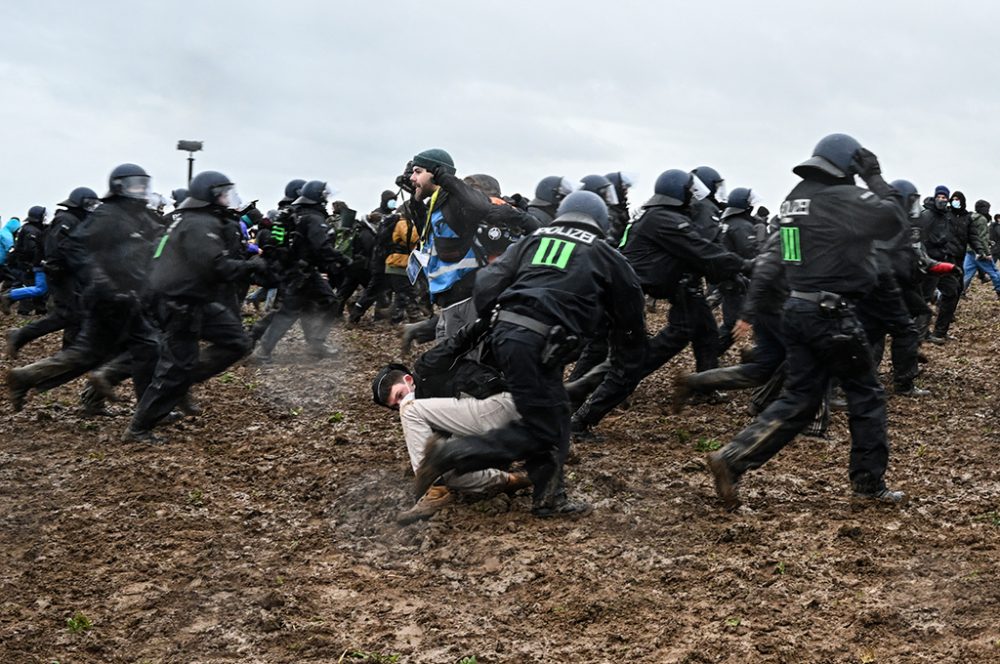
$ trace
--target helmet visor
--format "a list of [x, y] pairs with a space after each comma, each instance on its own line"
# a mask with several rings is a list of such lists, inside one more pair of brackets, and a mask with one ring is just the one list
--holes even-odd
[[100, 206], [101, 202], [99, 199], [91, 198], [87, 198], [82, 201], [82, 206], [85, 211], [89, 212], [93, 212], [96, 208]]
[[151, 194], [151, 178], [148, 176], [137, 176], [127, 176], [120, 179], [119, 183], [121, 195], [130, 198], [149, 201]]
[[692, 197], [696, 200], [702, 200], [711, 195], [710, 189], [696, 175], [692, 175], [692, 181], [690, 186]]
[[615, 187], [609, 184], [601, 190], [602, 197], [609, 206], [618, 205], [619, 201]]
[[568, 195], [576, 190], [577, 184], [565, 177], [563, 177], [560, 182], [555, 192], [556, 202], [560, 201]]
[[330, 201], [334, 199], [339, 192], [331, 184], [327, 183], [324, 188], [323, 193], [324, 198], [326, 201]]
[[230, 184], [222, 186], [214, 198], [220, 206], [235, 210], [242, 209], [243, 203], [236, 189], [235, 185]]
[[728, 203], [728, 189], [725, 180], [720, 180], [716, 187], [715, 196], [716, 200], [720, 203]]
[[910, 218], [918, 218], [922, 211], [922, 207], [919, 194], [917, 194], [912, 196], [912, 202], [910, 206], [909, 213]]

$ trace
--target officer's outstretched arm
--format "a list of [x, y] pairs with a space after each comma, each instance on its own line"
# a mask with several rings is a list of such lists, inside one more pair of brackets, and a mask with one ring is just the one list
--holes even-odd
[[527, 244], [523, 241], [512, 246], [490, 265], [482, 268], [477, 271], [473, 295], [473, 302], [479, 317], [484, 317], [493, 309], [500, 295], [514, 282], [521, 259], [522, 251], [518, 250], [519, 246]]

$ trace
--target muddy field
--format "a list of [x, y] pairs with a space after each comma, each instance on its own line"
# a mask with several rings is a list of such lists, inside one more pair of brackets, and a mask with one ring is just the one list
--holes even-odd
[[[528, 496], [452, 505], [430, 521], [399, 528], [392, 517], [413, 502], [401, 434], [395, 415], [371, 405], [371, 370], [397, 354], [394, 331], [372, 323], [334, 330], [333, 341], [349, 352], [343, 361], [308, 361], [296, 339], [280, 344], [273, 367], [237, 367], [196, 390], [206, 413], [168, 427], [165, 446], [143, 446], [118, 442], [131, 408], [124, 402], [113, 418], [83, 419], [76, 405], [80, 382], [32, 398], [23, 413], [0, 415], [0, 661], [4, 664], [294, 662], [733, 662], [1000, 662], [1000, 423], [996, 413], [999, 303], [979, 284], [962, 304], [949, 346], [925, 348], [930, 360], [920, 381], [934, 396], [921, 401], [891, 399], [889, 406], [892, 457], [888, 481], [912, 496], [907, 507], [852, 512], [848, 501], [846, 417], [837, 412], [826, 440], [800, 438], [763, 470], [746, 476], [742, 489], [745, 506], [732, 515], [719, 508], [705, 464], [705, 452], [747, 423], [745, 393], [722, 405], [697, 406], [671, 417], [666, 404], [672, 374], [693, 364], [687, 354], [644, 382], [628, 411], [615, 412], [599, 429], [608, 441], [576, 448], [578, 462], [567, 467], [570, 492], [596, 504], [594, 515], [578, 521], [540, 521], [530, 517]], [[53, 350], [54, 340], [25, 349], [20, 364]]]

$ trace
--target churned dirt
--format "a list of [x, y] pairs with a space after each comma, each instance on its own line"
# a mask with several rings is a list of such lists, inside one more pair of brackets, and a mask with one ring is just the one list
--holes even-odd
[[[1000, 662], [1000, 422], [997, 415], [998, 304], [987, 287], [976, 283], [970, 300], [962, 302], [950, 345], [924, 347], [930, 360], [919, 382], [933, 391], [931, 399], [889, 401], [892, 456], [888, 481], [912, 497], [906, 507], [851, 511], [847, 481], [848, 438], [845, 413], [835, 413], [827, 439], [799, 438], [765, 468], [744, 478], [740, 511], [726, 514], [717, 502], [705, 464], [706, 452], [748, 423], [745, 392], [724, 404], [689, 407], [680, 417], [668, 414], [669, 378], [693, 364], [687, 354], [645, 381], [627, 411], [614, 412], [600, 428], [606, 443], [577, 446], [578, 463], [567, 467], [569, 492], [596, 505], [593, 515], [577, 521], [540, 521], [530, 516], [528, 496], [452, 504], [429, 521], [399, 528], [392, 517], [413, 502], [398, 419], [370, 402], [372, 370], [397, 354], [395, 331], [371, 322], [335, 330], [330, 340], [345, 350], [342, 360], [312, 362], [294, 337], [279, 345], [274, 366], [235, 368], [195, 390], [206, 413], [165, 428], [167, 444], [150, 446], [120, 443], [132, 404], [114, 405], [117, 416], [86, 420], [76, 405], [82, 381], [33, 397], [22, 413], [0, 415], [0, 663], [38, 663], [519, 662], [880, 662]], [[55, 338], [27, 347], [18, 365], [53, 351]]]

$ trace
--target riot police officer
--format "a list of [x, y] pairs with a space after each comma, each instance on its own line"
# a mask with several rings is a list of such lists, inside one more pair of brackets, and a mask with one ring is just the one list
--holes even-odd
[[42, 243], [44, 258], [44, 271], [51, 297], [51, 309], [45, 317], [7, 333], [7, 352], [9, 357], [16, 358], [19, 351], [25, 344], [55, 331], [64, 330], [62, 347], [66, 348], [71, 344], [79, 330], [81, 317], [78, 300], [80, 285], [66, 262], [65, 247], [71, 232], [93, 210], [100, 204], [97, 194], [89, 187], [78, 187], [71, 191], [66, 200], [59, 204], [63, 209], [57, 210]]
[[78, 273], [81, 282], [87, 285], [80, 298], [85, 311], [80, 333], [70, 346], [53, 356], [11, 371], [7, 375], [8, 388], [15, 412], [22, 408], [28, 392], [33, 388], [43, 390], [58, 386], [104, 363], [126, 350], [132, 355], [131, 369], [136, 396], [140, 397], [150, 382], [157, 358], [157, 340], [155, 331], [144, 313], [141, 300], [145, 291], [150, 262], [155, 244], [162, 232], [159, 216], [147, 207], [150, 191], [150, 176], [139, 165], [127, 163], [114, 168], [109, 178], [109, 190], [102, 202], [70, 235], [66, 250], [66, 259], [70, 269]]
[[[326, 343], [327, 336], [337, 316], [337, 303], [336, 296], [323, 274], [340, 271], [350, 262], [333, 248], [326, 224], [326, 204], [332, 193], [326, 182], [315, 180], [302, 185], [300, 196], [291, 203], [294, 210], [294, 230], [289, 233], [286, 229], [282, 234], [292, 236], [286, 251], [281, 282], [282, 304], [261, 336], [254, 356], [258, 362], [269, 362], [274, 348], [296, 320], [305, 315], [313, 317], [312, 323], [302, 325], [310, 355], [319, 358], [334, 357], [339, 351]], [[279, 227], [275, 226], [270, 230], [273, 239]]]
[[[139, 401], [129, 429], [124, 433], [123, 440], [156, 442], [152, 428], [178, 405], [191, 386], [219, 373], [250, 351], [250, 341], [237, 314], [230, 305], [232, 285], [265, 268], [264, 260], [258, 257], [246, 261], [228, 240], [227, 225], [234, 225], [240, 202], [233, 183], [222, 173], [206, 170], [193, 178], [186, 198], [170, 217], [171, 223], [154, 253], [149, 281], [153, 304], [162, 334], [162, 345], [155, 371], [155, 379]], [[199, 351], [199, 339], [211, 344], [203, 351]]]
[[[781, 252], [790, 294], [784, 308], [783, 327], [787, 344], [788, 374], [782, 395], [726, 446], [708, 457], [717, 493], [729, 510], [738, 506], [737, 483], [745, 471], [762, 466], [810, 423], [831, 378], [838, 377], [847, 396], [852, 444], [848, 474], [857, 500], [901, 503], [905, 494], [887, 489], [884, 479], [888, 458], [884, 393], [877, 380], [866, 336], [855, 312], [855, 304], [876, 285], [877, 275], [870, 257], [874, 240], [889, 240], [902, 230], [904, 221], [901, 197], [883, 180], [877, 158], [846, 134], [831, 134], [817, 144], [812, 157], [792, 170], [803, 179], [782, 204], [780, 214]], [[864, 189], [854, 185], [854, 174], [859, 174], [871, 189]]]
[[671, 303], [666, 326], [649, 341], [644, 358], [639, 364], [630, 367], [612, 354], [612, 366], [599, 387], [573, 416], [573, 433], [579, 437], [587, 437], [591, 428], [632, 392], [641, 380], [677, 354], [702, 331], [701, 318], [707, 308], [701, 284], [702, 274], [715, 281], [731, 278], [752, 267], [752, 262], [726, 251], [700, 234], [693, 226], [689, 212], [693, 200], [705, 193], [690, 173], [675, 169], [661, 173], [655, 184], [655, 194], [643, 207], [643, 214], [626, 229], [621, 250], [638, 275], [645, 294], [658, 299], [668, 299]]
[[608, 228], [607, 206], [599, 197], [589, 192], [575, 192], [565, 198], [553, 223], [510, 247], [500, 258], [478, 274], [473, 299], [478, 314], [483, 318], [499, 305], [492, 332], [491, 350], [506, 380], [521, 420], [483, 435], [454, 439], [431, 446], [416, 475], [417, 495], [421, 497], [434, 480], [451, 469], [461, 473], [505, 465], [524, 458], [534, 489], [532, 513], [541, 517], [589, 513], [590, 505], [567, 501], [562, 485], [562, 468], [569, 446], [569, 400], [562, 382], [563, 369], [573, 350], [573, 339], [589, 334], [606, 311], [614, 322], [622, 348], [638, 348], [644, 335], [643, 300], [635, 273], [620, 254], [602, 240]]

